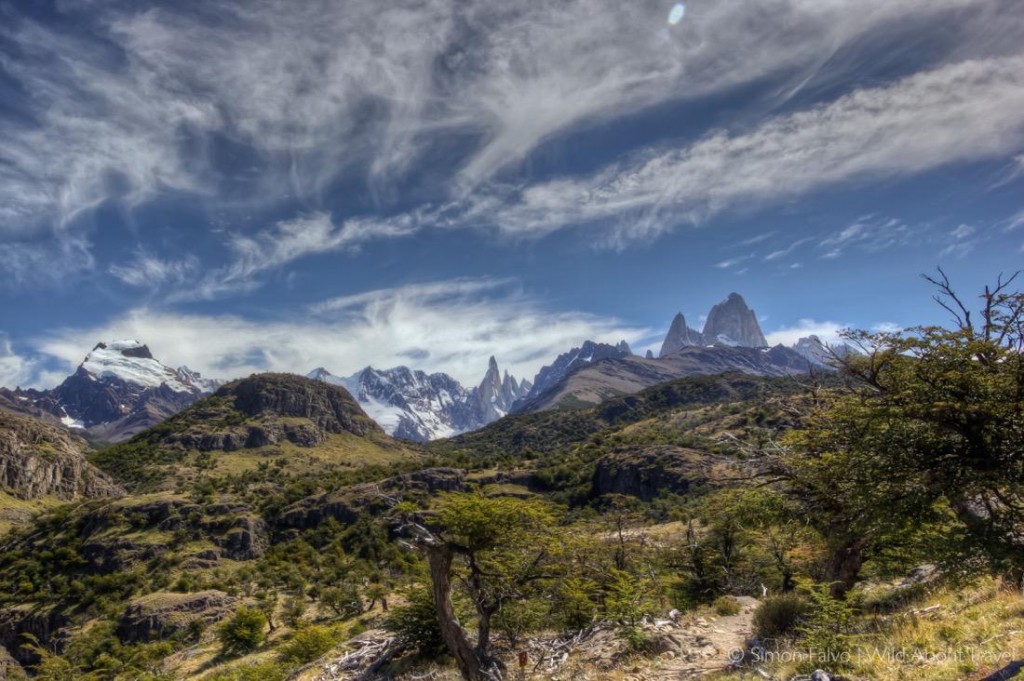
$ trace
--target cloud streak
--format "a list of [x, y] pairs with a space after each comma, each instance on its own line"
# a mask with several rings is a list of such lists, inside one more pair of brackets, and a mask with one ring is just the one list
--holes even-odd
[[187, 365], [211, 376], [236, 377], [267, 370], [305, 373], [321, 365], [338, 374], [349, 374], [369, 365], [385, 367], [408, 363], [413, 356], [419, 369], [447, 372], [467, 383], [479, 381], [486, 369], [484, 359], [492, 354], [516, 375], [532, 377], [545, 361], [588, 338], [603, 341], [635, 340], [651, 333], [610, 318], [569, 311], [549, 311], [508, 281], [484, 278], [432, 282], [370, 292], [362, 295], [328, 301], [317, 307], [315, 316], [266, 322], [225, 315], [197, 315], [139, 308], [109, 322], [90, 328], [61, 330], [34, 343], [40, 354], [57, 359], [69, 370], [81, 361], [83, 350], [104, 339], [131, 337], [148, 342], [156, 357], [170, 365]]
[[997, 158], [1024, 146], [1024, 56], [966, 61], [908, 77], [890, 86], [859, 90], [828, 104], [770, 121], [746, 134], [715, 133], [689, 146], [666, 150], [650, 150], [628, 163], [616, 165], [588, 178], [566, 178], [526, 188], [510, 201], [483, 201], [481, 212], [496, 211], [495, 222], [506, 231], [523, 234], [544, 234], [566, 226], [613, 221], [617, 240], [650, 237], [686, 221], [697, 222], [728, 209], [778, 201], [842, 183], [859, 183], [929, 171], [949, 164]]

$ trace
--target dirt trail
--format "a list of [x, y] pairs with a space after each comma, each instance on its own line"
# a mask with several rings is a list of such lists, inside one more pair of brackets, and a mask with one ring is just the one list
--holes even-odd
[[713, 620], [702, 618], [684, 619], [680, 621], [680, 629], [670, 632], [680, 643], [678, 650], [663, 654], [661, 662], [642, 676], [653, 681], [662, 681], [686, 679], [699, 679], [713, 672], [720, 671], [728, 667], [732, 661], [731, 654], [735, 651], [743, 649], [752, 632], [752, 614], [759, 603], [756, 599], [748, 597], [738, 597], [742, 610], [735, 616], [718, 617]]

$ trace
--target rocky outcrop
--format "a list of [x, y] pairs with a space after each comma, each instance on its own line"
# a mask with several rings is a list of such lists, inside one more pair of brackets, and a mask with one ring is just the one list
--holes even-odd
[[381, 513], [390, 508], [393, 498], [415, 495], [432, 495], [442, 492], [461, 492], [467, 489], [464, 472], [450, 468], [431, 468], [386, 479], [378, 483], [368, 483], [346, 487], [332, 492], [304, 499], [283, 510], [278, 518], [277, 524], [282, 528], [299, 529], [311, 529], [330, 518], [344, 525], [355, 524], [364, 513]]
[[0, 412], [0, 488], [19, 499], [33, 499], [50, 496], [63, 500], [123, 495], [123, 490], [100, 471], [86, 461], [84, 455], [85, 443], [58, 427], [43, 423], [31, 418]]
[[0, 647], [4, 648], [20, 665], [31, 666], [39, 662], [39, 655], [23, 645], [27, 642], [26, 635], [33, 637], [42, 646], [59, 653], [63, 651], [69, 638], [68, 628], [72, 620], [59, 608], [47, 607], [16, 606], [0, 610]]
[[184, 632], [197, 621], [204, 627], [219, 621], [231, 613], [238, 604], [238, 599], [219, 590], [209, 590], [195, 593], [153, 593], [131, 601], [119, 619], [115, 635], [124, 643], [135, 643], [162, 640]]
[[359, 436], [381, 435], [384, 431], [369, 417], [345, 389], [325, 382], [290, 374], [260, 374], [222, 386], [211, 398], [199, 402], [177, 416], [164, 433], [159, 433], [161, 445], [205, 452], [253, 449], [289, 442], [301, 447], [314, 448], [324, 443], [330, 434], [348, 433]]
[[613, 494], [632, 496], [649, 502], [664, 492], [676, 494], [686, 494], [694, 485], [707, 482], [710, 478], [709, 469], [711, 458], [705, 453], [667, 446], [660, 446], [637, 451], [609, 453], [598, 460], [594, 474], [592, 490], [594, 496]]
[[769, 346], [759, 325], [756, 314], [747, 305], [741, 295], [732, 292], [726, 300], [714, 306], [709, 314], [703, 330], [704, 343], [757, 348]]
[[704, 345], [704, 339], [702, 333], [689, 327], [683, 314], [678, 312], [672, 323], [660, 350], [659, 356], [663, 357], [676, 352], [685, 347], [697, 346]]
[[580, 368], [567, 376], [547, 391], [516, 406], [518, 413], [530, 413], [554, 409], [583, 408], [596, 405], [610, 399], [635, 393], [654, 385], [692, 376], [714, 375], [734, 372], [755, 376], [788, 376], [808, 373], [809, 365], [805, 358], [791, 349], [781, 346], [769, 349], [717, 346], [685, 347], [665, 358], [647, 359], [635, 356], [607, 359]]
[[521, 384], [507, 373], [503, 377], [493, 356], [489, 360], [488, 369], [482, 382], [471, 392], [470, 399], [476, 420], [481, 426], [490, 423], [508, 414], [518, 400], [525, 396], [530, 387], [525, 381]]
[[[232, 398], [234, 408], [245, 416], [258, 417], [267, 414], [284, 417], [301, 417], [307, 419], [320, 431], [328, 433], [349, 433], [361, 436], [384, 431], [367, 416], [350, 394], [342, 388], [296, 375], [286, 374], [259, 374], [246, 379], [230, 383], [218, 390], [215, 396]], [[288, 433], [282, 424], [282, 433]]]

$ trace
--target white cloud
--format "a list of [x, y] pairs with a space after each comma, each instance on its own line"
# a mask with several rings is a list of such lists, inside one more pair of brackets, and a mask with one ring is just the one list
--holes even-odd
[[840, 257], [848, 250], [852, 248], [865, 252], [872, 253], [907, 244], [920, 237], [922, 227], [913, 227], [896, 218], [874, 215], [868, 215], [860, 218], [842, 229], [827, 236], [819, 242], [818, 248], [825, 251], [821, 256], [824, 259], [835, 259]]
[[779, 329], [765, 335], [770, 345], [782, 344], [788, 346], [793, 346], [799, 339], [813, 335], [817, 335], [824, 343], [834, 343], [843, 342], [840, 334], [843, 330], [851, 327], [847, 324], [830, 321], [818, 321], [811, 319], [802, 319], [795, 325]]
[[715, 267], [719, 269], [729, 269], [746, 261], [751, 259], [754, 255], [745, 255], [725, 260], [715, 264]]
[[250, 290], [260, 285], [259, 275], [275, 270], [307, 256], [357, 248], [366, 241], [407, 236], [421, 228], [422, 218], [416, 213], [404, 214], [394, 218], [368, 219], [350, 219], [336, 226], [329, 214], [320, 212], [279, 222], [271, 227], [252, 234], [235, 233], [229, 236], [227, 244], [232, 257], [225, 266], [211, 270], [195, 285], [173, 291], [169, 297], [171, 301], [217, 298], [229, 294]]
[[382, 368], [407, 363], [416, 356], [415, 366], [430, 371], [446, 371], [467, 384], [479, 381], [486, 369], [484, 358], [494, 354], [503, 368], [530, 379], [545, 362], [586, 339], [613, 342], [623, 339], [631, 342], [651, 334], [613, 319], [576, 312], [550, 312], [502, 280], [460, 280], [402, 287], [324, 303], [315, 316], [282, 321], [256, 321], [228, 315], [194, 315], [140, 308], [108, 323], [85, 329], [64, 329], [38, 341], [37, 351], [61, 360], [69, 370], [82, 360], [83, 351], [102, 339], [132, 337], [148, 343], [157, 359], [174, 366], [185, 364], [210, 376], [236, 377], [267, 370], [305, 373], [321, 365], [338, 374], [349, 374], [371, 364]]
[[770, 253], [764, 257], [764, 261], [769, 262], [785, 257], [793, 253], [796, 249], [812, 240], [811, 238], [802, 238], [792, 243], [788, 246], [782, 249], [777, 250]]
[[189, 255], [179, 260], [165, 259], [140, 251], [131, 262], [123, 265], [114, 265], [109, 268], [109, 273], [126, 284], [139, 288], [159, 288], [165, 286], [178, 286], [188, 281], [199, 269], [199, 260], [194, 256]]
[[[463, 187], [473, 187], [531, 152], [543, 141], [586, 122], [600, 122], [672, 100], [698, 98], [770, 77], [789, 76], [795, 84], [827, 80], [838, 54], [868, 34], [916, 21], [943, 21], [950, 10], [969, 8], [972, 14], [949, 42], [952, 50], [997, 44], [992, 33], [1011, 31], [998, 0], [864, 0], [855, 6], [844, 0], [742, 0], [693, 6], [682, 26], [666, 27], [663, 1], [576, 0], [544, 4], [529, 0], [431, 0], [383, 5], [375, 0], [215, 0], [141, 9], [134, 3], [66, 0], [57, 4], [83, 32], [62, 32], [11, 13], [0, 34], [18, 48], [18, 58], [4, 58], [3, 67], [30, 94], [23, 104], [37, 124], [0, 122], [0, 226], [15, 231], [46, 218], [63, 223], [113, 197], [131, 206], [172, 189], [211, 199], [273, 200], [289, 193], [315, 198], [330, 182], [354, 169], [382, 181], [411, 167], [438, 138], [450, 134], [476, 142], [464, 164], [452, 167]], [[248, 166], [223, 173], [214, 136], [254, 152]]]
[[0, 285], [18, 287], [26, 285], [61, 285], [94, 268], [95, 262], [91, 245], [88, 240], [63, 233], [59, 231], [44, 238], [27, 241], [0, 241]]
[[964, 224], [961, 224], [949, 233], [954, 239], [961, 240], [968, 238], [975, 234], [977, 230], [972, 226]]
[[27, 387], [33, 385], [33, 379], [37, 371], [37, 362], [16, 353], [13, 348], [9, 338], [5, 333], [0, 332], [0, 386], [15, 388], [20, 386]]
[[[494, 197], [480, 199], [479, 215], [493, 213], [498, 226], [514, 233], [537, 234], [587, 222], [615, 220], [617, 234], [623, 239], [652, 236], [682, 221], [696, 221], [726, 209], [785, 199], [844, 182], [861, 182], [927, 171], [952, 163], [1002, 157], [1024, 145], [1024, 56], [965, 61], [910, 76], [890, 86], [858, 90], [827, 105], [774, 119], [745, 134], [715, 133], [689, 146], [668, 150], [652, 151], [583, 179], [562, 179], [525, 188], [505, 206]], [[853, 226], [847, 236], [839, 236], [838, 245], [857, 236]]]

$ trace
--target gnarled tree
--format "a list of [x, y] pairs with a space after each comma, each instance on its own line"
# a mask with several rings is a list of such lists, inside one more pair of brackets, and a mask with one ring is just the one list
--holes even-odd
[[852, 332], [847, 336], [865, 351], [838, 358], [842, 373], [851, 380], [850, 388], [825, 401], [826, 406], [812, 416], [807, 427], [790, 437], [791, 456], [782, 457], [776, 469], [787, 481], [787, 488], [832, 546], [827, 575], [841, 590], [855, 582], [864, 561], [880, 552], [930, 539], [931, 558], [955, 557], [951, 564], [973, 569], [981, 566], [1019, 578], [1024, 571], [1024, 294], [1009, 290], [1017, 275], [984, 290], [977, 313], [956, 294], [942, 270], [937, 277], [925, 277], [938, 288], [937, 302], [953, 315], [953, 327], [919, 327], [897, 332]]
[[[504, 678], [504, 665], [492, 652], [491, 631], [492, 620], [507, 603], [527, 597], [555, 576], [559, 547], [552, 517], [547, 508], [537, 503], [502, 497], [490, 498], [473, 494], [450, 494], [441, 500], [439, 513], [428, 522], [406, 519], [404, 528], [412, 537], [412, 542], [425, 552], [429, 566], [432, 592], [442, 636], [466, 681], [491, 681]], [[464, 587], [474, 606], [476, 618], [476, 635], [474, 643], [456, 615], [451, 593], [456, 584]]]

